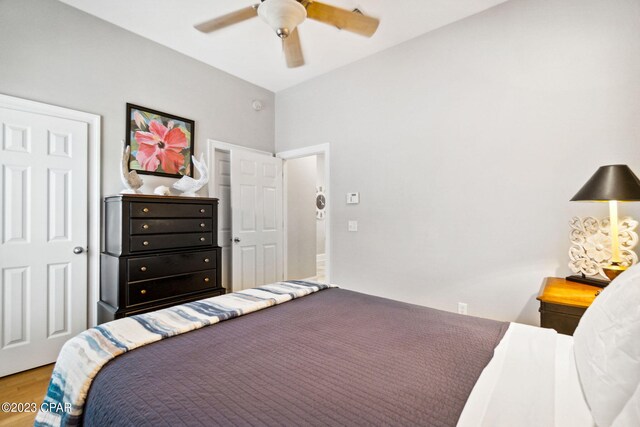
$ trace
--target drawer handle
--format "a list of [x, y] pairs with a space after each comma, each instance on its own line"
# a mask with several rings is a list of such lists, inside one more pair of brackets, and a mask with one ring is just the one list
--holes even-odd
[[140, 271], [145, 272], [147, 271], [147, 267], [146, 266], [142, 266], [140, 269]]
[[204, 280], [204, 282], [208, 282], [207, 283], [211, 280], [207, 277], [205, 277]]
[[143, 241], [143, 246], [148, 246], [149, 244], [149, 242], [147, 241]]
[[203, 228], [205, 227], [205, 223], [200, 223], [200, 227]]
[[205, 263], [209, 263], [210, 261], [210, 259], [209, 258], [205, 258], [204, 261]]
[[205, 209], [200, 209], [200, 213], [205, 213]]
[[146, 230], [147, 229], [149, 229], [149, 225], [148, 224], [144, 224], [143, 223], [142, 228]]
[[142, 209], [142, 212], [147, 213], [149, 212], [149, 208], [146, 207]]
[[200, 241], [204, 242], [206, 240], [205, 237], [201, 237], [200, 240]]
[[143, 289], [139, 292], [143, 295], [147, 293], [147, 290]]

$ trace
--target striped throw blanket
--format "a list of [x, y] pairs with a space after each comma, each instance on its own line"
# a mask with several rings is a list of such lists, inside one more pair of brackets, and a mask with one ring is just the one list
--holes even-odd
[[304, 281], [281, 282], [175, 306], [157, 311], [120, 319], [88, 329], [65, 343], [58, 357], [43, 405], [36, 418], [35, 426], [66, 426], [77, 425], [81, 423], [84, 405], [91, 383], [102, 367], [112, 359], [124, 353], [145, 345], [256, 311], [335, 286]]

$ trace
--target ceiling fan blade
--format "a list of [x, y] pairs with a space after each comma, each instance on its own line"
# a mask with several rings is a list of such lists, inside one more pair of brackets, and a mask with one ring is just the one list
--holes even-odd
[[259, 4], [257, 4], [218, 17], [193, 26], [198, 30], [204, 33], [210, 33], [257, 16], [257, 8]]
[[301, 47], [299, 35], [297, 27], [289, 34], [290, 35], [283, 40], [283, 44], [286, 61], [288, 68], [295, 68], [304, 65], [304, 59]]
[[376, 31], [380, 21], [377, 19], [344, 9], [339, 8], [318, 2], [309, 1], [305, 4], [307, 11], [307, 17], [327, 24], [335, 26], [341, 29], [359, 34], [370, 38]]

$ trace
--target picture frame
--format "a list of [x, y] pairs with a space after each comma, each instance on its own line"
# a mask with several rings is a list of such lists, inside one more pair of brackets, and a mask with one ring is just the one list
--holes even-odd
[[194, 153], [194, 141], [195, 121], [134, 104], [126, 103], [126, 145], [131, 146], [131, 155], [129, 163], [129, 169], [141, 174], [178, 178], [185, 176], [193, 177], [193, 171], [191, 158]]

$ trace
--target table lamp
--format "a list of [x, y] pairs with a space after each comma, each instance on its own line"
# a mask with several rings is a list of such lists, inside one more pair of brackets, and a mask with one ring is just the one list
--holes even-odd
[[619, 247], [617, 202], [622, 201], [640, 201], [640, 180], [627, 165], [610, 165], [600, 167], [570, 201], [585, 201], [608, 202], [610, 215], [610, 232], [612, 248], [611, 264], [602, 268], [605, 274], [611, 281], [628, 267], [622, 265]]

